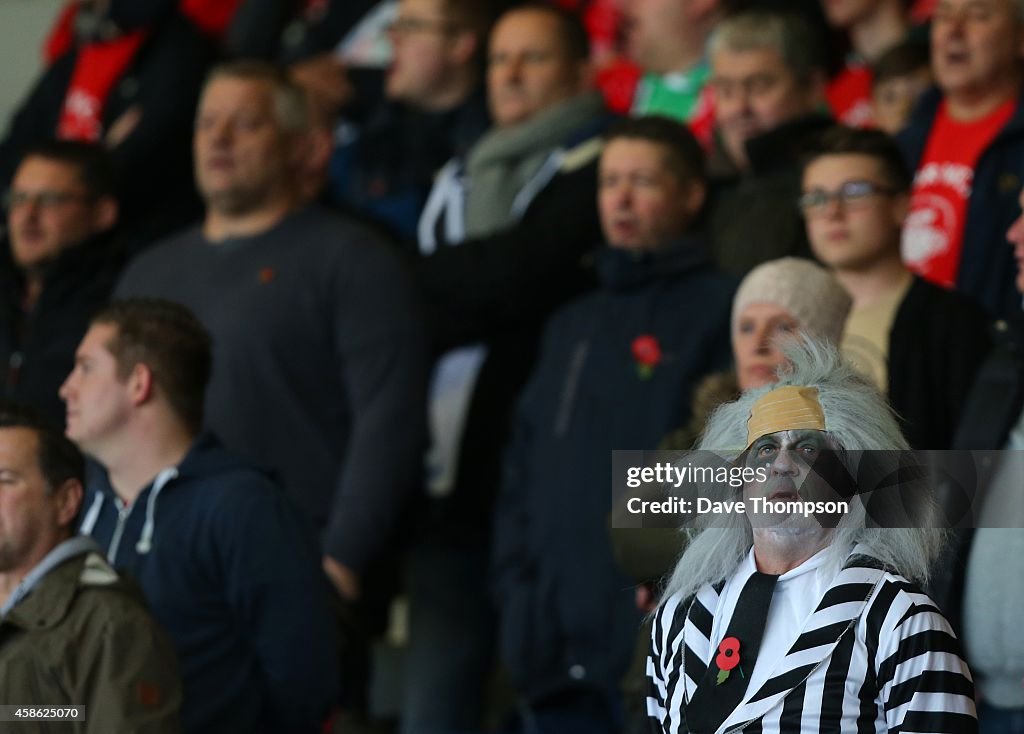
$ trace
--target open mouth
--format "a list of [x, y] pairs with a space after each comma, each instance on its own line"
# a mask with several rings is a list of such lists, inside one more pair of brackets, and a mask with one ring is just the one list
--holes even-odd
[[794, 490], [780, 490], [769, 495], [768, 500], [771, 501], [800, 501], [800, 494]]
[[959, 51], [950, 51], [943, 54], [944, 59], [947, 64], [953, 65], [964, 64], [969, 60], [969, 55], [967, 52], [958, 50]]

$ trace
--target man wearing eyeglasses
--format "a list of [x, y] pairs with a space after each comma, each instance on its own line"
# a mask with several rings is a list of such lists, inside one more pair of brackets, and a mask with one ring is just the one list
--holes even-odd
[[91, 144], [64, 141], [40, 144], [29, 149], [17, 168], [5, 201], [7, 212], [7, 244], [0, 259], [0, 369], [4, 396], [28, 403], [59, 426], [64, 424], [64, 410], [58, 395], [59, 386], [72, 366], [75, 349], [87, 327], [89, 318], [107, 299], [121, 264], [111, 236], [119, 215], [110, 162], [103, 150]]
[[400, 0], [389, 33], [393, 55], [382, 81], [383, 100], [362, 114], [350, 115], [341, 128], [342, 141], [330, 164], [328, 196], [333, 203], [354, 209], [384, 226], [404, 242], [414, 242], [417, 222], [438, 170], [452, 157], [464, 154], [490, 124], [482, 78], [481, 59], [492, 17], [491, 0]]
[[716, 184], [710, 220], [716, 262], [725, 270], [741, 276], [761, 263], [786, 256], [807, 256], [809, 252], [800, 216], [791, 203], [799, 191], [799, 155], [811, 139], [832, 123], [820, 110], [824, 108], [824, 54], [808, 23], [798, 16], [761, 11], [738, 14], [722, 22], [713, 33], [708, 48], [711, 61], [718, 146], [711, 161], [711, 173]]
[[911, 273], [900, 259], [900, 236], [909, 206], [911, 181], [895, 141], [881, 132], [837, 127], [825, 134], [804, 169], [800, 208], [804, 213], [809, 241], [816, 257], [829, 267], [854, 300], [841, 345], [844, 355], [873, 380], [902, 419], [902, 429], [912, 447], [919, 449], [949, 449], [974, 376], [991, 347], [987, 334], [988, 317], [978, 304], [961, 294], [940, 288]]

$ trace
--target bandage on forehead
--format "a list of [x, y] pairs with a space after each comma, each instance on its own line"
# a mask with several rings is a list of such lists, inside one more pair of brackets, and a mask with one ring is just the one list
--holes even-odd
[[817, 387], [785, 386], [771, 391], [755, 402], [747, 422], [747, 449], [759, 437], [778, 432], [803, 429], [825, 431], [825, 417], [819, 401]]

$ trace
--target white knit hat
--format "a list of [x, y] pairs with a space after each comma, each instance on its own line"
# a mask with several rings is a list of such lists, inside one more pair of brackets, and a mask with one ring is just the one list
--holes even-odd
[[764, 263], [753, 269], [743, 280], [734, 298], [732, 314], [732, 327], [735, 334], [740, 313], [749, 305], [756, 303], [768, 303], [778, 305], [790, 313], [798, 322], [802, 331], [813, 338], [827, 339], [837, 346], [840, 342], [846, 319], [852, 304], [851, 298], [828, 271], [810, 260], [792, 257], [787, 257]]

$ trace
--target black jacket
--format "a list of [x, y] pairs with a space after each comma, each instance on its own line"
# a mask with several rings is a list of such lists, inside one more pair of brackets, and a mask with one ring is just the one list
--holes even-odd
[[455, 109], [439, 113], [419, 111], [395, 102], [383, 101], [365, 123], [357, 129], [353, 126], [353, 140], [337, 147], [331, 159], [328, 197], [331, 204], [382, 225], [400, 240], [415, 245], [417, 225], [422, 210], [438, 172], [449, 159], [463, 156], [490, 125], [483, 85]]
[[[669, 429], [686, 422], [694, 385], [706, 374], [730, 362], [729, 318], [735, 282], [712, 268], [699, 243], [688, 241], [666, 250], [641, 255], [614, 249], [602, 250], [597, 265], [602, 287], [559, 310], [545, 328], [540, 357], [517, 408], [495, 529], [495, 580], [501, 620], [500, 647], [506, 666], [519, 689], [534, 701], [572, 689], [613, 690], [628, 666], [639, 622], [631, 583], [615, 565], [608, 530], [611, 501], [612, 450], [653, 449]], [[641, 369], [631, 351], [638, 336], [658, 341], [661, 355], [649, 372]]]
[[988, 354], [991, 344], [988, 334], [990, 319], [984, 310], [972, 300], [959, 293], [949, 291], [916, 277], [897, 311], [889, 340], [888, 392], [890, 403], [902, 420], [903, 432], [912, 447], [918, 449], [951, 449], [958, 422], [976, 373]]
[[23, 277], [11, 259], [9, 244], [5, 242], [0, 257], [0, 291], [3, 295], [0, 304], [0, 359], [5, 397], [30, 404], [57, 425], [64, 426], [65, 412], [57, 391], [74, 366], [74, 354], [93, 314], [107, 302], [123, 262], [110, 238], [99, 238], [68, 249], [56, 259], [46, 273], [42, 292], [34, 308], [26, 313], [21, 306], [24, 290]]
[[413, 268], [431, 328], [434, 350], [441, 352], [454, 346], [473, 343], [542, 318], [557, 307], [595, 285], [592, 261], [595, 243], [603, 240], [597, 208], [597, 160], [577, 168], [562, 171], [534, 198], [517, 225], [492, 235], [468, 240], [458, 247], [440, 247], [434, 254], [414, 260]]
[[[117, 174], [122, 228], [136, 230], [134, 237], [145, 242], [197, 219], [201, 211], [193, 185], [191, 144], [196, 104], [201, 85], [216, 52], [211, 42], [187, 21], [176, 15], [161, 23], [150, 35], [130, 65], [112, 89], [103, 109], [102, 121], [104, 133], [125, 111], [136, 106], [143, 114], [134, 129], [111, 153]], [[54, 137], [79, 53], [76, 45], [45, 70], [14, 117], [0, 147], [0, 188], [7, 189], [26, 147]]]
[[715, 261], [726, 272], [742, 276], [761, 263], [786, 256], [795, 256], [813, 259], [807, 238], [803, 217], [796, 204], [801, 188], [801, 157], [819, 135], [834, 123], [830, 118], [820, 115], [812, 115], [786, 123], [771, 131], [750, 140], [746, 145], [750, 169], [737, 177], [714, 180], [709, 220]]

